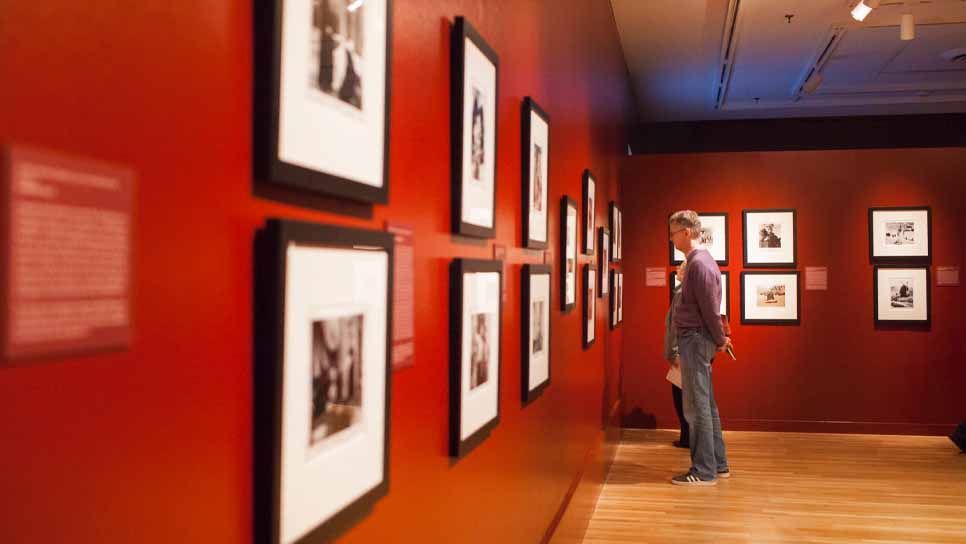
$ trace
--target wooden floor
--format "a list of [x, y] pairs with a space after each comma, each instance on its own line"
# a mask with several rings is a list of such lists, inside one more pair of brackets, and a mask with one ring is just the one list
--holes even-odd
[[946, 437], [734, 432], [724, 432], [732, 477], [713, 487], [684, 487], [671, 485], [668, 478], [689, 468], [689, 451], [671, 447], [676, 431], [648, 430], [625, 430], [612, 468], [584, 538], [584, 544], [650, 543], [759, 543], [790, 542], [836, 543], [966, 543], [966, 458]]

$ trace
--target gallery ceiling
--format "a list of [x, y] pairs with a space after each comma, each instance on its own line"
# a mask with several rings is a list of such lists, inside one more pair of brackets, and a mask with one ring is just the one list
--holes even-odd
[[[809, 117], [966, 112], [966, 0], [884, 0], [860, 23], [849, 15], [858, 0], [611, 0], [642, 122], [688, 121], [757, 118]], [[905, 41], [900, 39], [901, 15], [912, 14], [915, 24], [915, 38]]]

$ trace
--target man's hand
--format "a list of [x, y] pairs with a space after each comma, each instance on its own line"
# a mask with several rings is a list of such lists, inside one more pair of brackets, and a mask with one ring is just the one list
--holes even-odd
[[733, 347], [732, 341], [730, 337], [726, 337], [726, 343], [722, 345], [717, 348], [717, 351], [720, 352], [726, 351], [728, 347]]

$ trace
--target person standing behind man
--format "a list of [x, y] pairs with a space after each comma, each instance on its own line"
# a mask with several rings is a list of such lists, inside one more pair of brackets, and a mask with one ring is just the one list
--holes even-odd
[[712, 382], [711, 364], [717, 351], [723, 351], [732, 345], [724, 330], [720, 316], [721, 290], [721, 274], [716, 262], [707, 250], [700, 247], [701, 222], [696, 212], [689, 210], [674, 212], [669, 220], [669, 236], [675, 248], [685, 254], [687, 262], [680, 303], [675, 309], [673, 323], [677, 333], [682, 376], [684, 413], [690, 427], [691, 467], [686, 473], [673, 477], [671, 483], [677, 485], [708, 486], [716, 485], [718, 477], [727, 478], [730, 474]]

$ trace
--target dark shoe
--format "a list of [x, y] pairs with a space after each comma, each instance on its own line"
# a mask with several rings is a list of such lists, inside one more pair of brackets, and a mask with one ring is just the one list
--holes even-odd
[[717, 478], [726, 479], [730, 478], [731, 474], [730, 473], [730, 469], [726, 469], [723, 471], [717, 471]]
[[689, 472], [676, 476], [671, 479], [671, 483], [675, 485], [688, 486], [715, 486], [717, 483], [717, 479], [707, 480], [702, 480], [695, 474], [689, 471]]
[[672, 442], [672, 445], [677, 448], [688, 448], [690, 447], [688, 442], [685, 442], [678, 440]]

